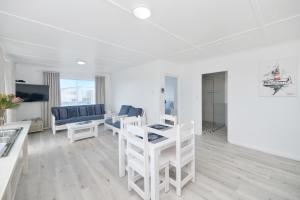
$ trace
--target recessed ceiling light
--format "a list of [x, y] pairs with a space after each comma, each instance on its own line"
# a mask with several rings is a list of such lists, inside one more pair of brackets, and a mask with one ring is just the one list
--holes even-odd
[[84, 61], [80, 60], [76, 62], [78, 63], [76, 64], [81, 65], [85, 65], [87, 63]]
[[150, 17], [151, 16], [151, 12], [150, 9], [146, 8], [147, 7], [139, 6], [141, 7], [136, 7], [133, 11], [133, 13], [137, 18], [142, 19], [146, 19]]

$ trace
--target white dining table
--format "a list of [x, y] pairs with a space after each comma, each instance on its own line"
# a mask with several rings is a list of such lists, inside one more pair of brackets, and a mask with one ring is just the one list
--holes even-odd
[[[151, 200], [159, 200], [159, 195], [160, 191], [159, 186], [160, 182], [159, 173], [159, 162], [161, 151], [176, 145], [176, 128], [174, 127], [170, 127], [169, 129], [165, 130], [160, 130], [152, 128], [151, 129], [148, 125], [144, 127], [147, 128], [148, 132], [154, 133], [165, 137], [165, 139], [157, 142], [149, 142], [149, 146], [150, 166], [150, 170], [151, 182], [150, 186], [151, 190]], [[127, 134], [123, 132], [122, 134], [122, 131], [119, 135], [119, 176], [121, 177], [125, 176], [126, 172], [126, 146]]]

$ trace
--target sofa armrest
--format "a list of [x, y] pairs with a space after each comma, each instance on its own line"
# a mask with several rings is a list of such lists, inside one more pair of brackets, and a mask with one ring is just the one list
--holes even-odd
[[140, 115], [141, 119], [141, 123], [142, 125], [146, 125], [147, 123], [147, 116], [145, 111], [143, 109], [143, 112], [141, 116]]
[[107, 112], [109, 113], [104, 114], [104, 119], [107, 119], [112, 118], [118, 115], [116, 114], [118, 113], [111, 112]]
[[129, 115], [116, 115], [118, 116], [114, 116], [112, 117], [113, 123], [119, 120], [128, 116]]
[[51, 117], [52, 121], [51, 119], [51, 127], [54, 128], [55, 126], [55, 120], [56, 120], [54, 115], [52, 113]]

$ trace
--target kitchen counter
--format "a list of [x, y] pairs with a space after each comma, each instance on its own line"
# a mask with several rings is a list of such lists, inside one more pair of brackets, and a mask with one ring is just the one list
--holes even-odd
[[13, 200], [18, 183], [22, 171], [26, 175], [28, 167], [27, 155], [28, 133], [31, 123], [30, 121], [23, 121], [21, 122], [17, 122], [6, 124], [2, 129], [19, 128], [23, 128], [11, 149], [9, 153], [6, 157], [1, 157], [0, 160], [0, 199], [3, 200]]

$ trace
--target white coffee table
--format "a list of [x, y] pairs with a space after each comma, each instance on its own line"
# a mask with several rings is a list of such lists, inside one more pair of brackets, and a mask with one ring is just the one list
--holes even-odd
[[98, 128], [99, 122], [97, 121], [83, 121], [85, 122], [71, 123], [66, 125], [68, 130], [68, 137], [71, 141], [72, 143], [75, 141], [87, 138], [93, 137], [97, 137], [98, 135]]

